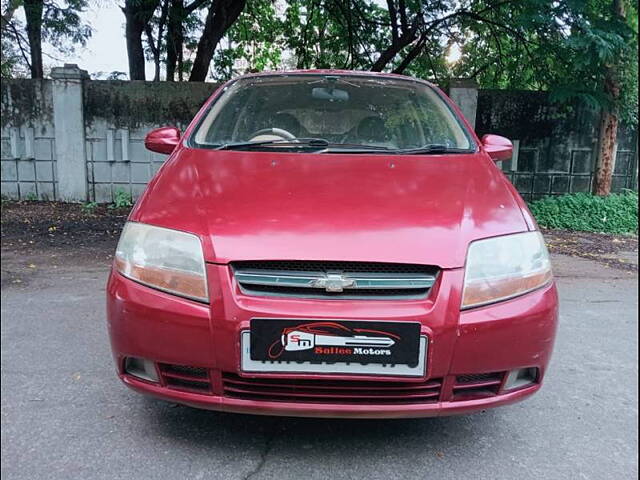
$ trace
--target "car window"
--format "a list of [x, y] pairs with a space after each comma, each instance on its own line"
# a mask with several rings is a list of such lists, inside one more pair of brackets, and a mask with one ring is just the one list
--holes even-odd
[[457, 149], [469, 149], [473, 147], [468, 134], [443, 99], [429, 85], [407, 79], [350, 75], [298, 75], [251, 77], [239, 80], [230, 85], [213, 104], [197, 128], [192, 138], [197, 147], [211, 147], [249, 142], [294, 141], [301, 139], [320, 139], [334, 145], [356, 145], [394, 149], [413, 149], [435, 144]]

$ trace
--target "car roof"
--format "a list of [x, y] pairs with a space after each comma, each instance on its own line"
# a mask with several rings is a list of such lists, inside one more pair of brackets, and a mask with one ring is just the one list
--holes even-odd
[[306, 75], [351, 75], [377, 77], [388, 78], [393, 78], [424, 83], [432, 87], [438, 87], [434, 84], [426, 80], [396, 73], [392, 73], [358, 70], [328, 69], [309, 69], [307, 70], [293, 70], [271, 71], [267, 71], [245, 74], [234, 79], [235, 80], [246, 78], [269, 76]]

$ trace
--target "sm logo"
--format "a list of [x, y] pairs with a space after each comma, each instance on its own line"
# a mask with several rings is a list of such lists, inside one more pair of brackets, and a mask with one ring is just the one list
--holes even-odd
[[300, 335], [295, 334], [297, 335], [292, 335], [289, 340], [293, 343], [297, 343], [299, 347], [307, 347], [307, 348], [312, 346], [312, 342], [310, 339], [304, 338], [300, 338]]
[[281, 340], [285, 350], [288, 351], [296, 351], [305, 350], [313, 348], [315, 341], [315, 335], [311, 333], [294, 330], [283, 335]]

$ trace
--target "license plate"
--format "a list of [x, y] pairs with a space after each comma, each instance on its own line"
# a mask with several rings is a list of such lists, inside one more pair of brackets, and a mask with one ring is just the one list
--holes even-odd
[[285, 362], [335, 362], [346, 363], [407, 365], [413, 367], [418, 365], [420, 349], [420, 324], [416, 322], [399, 322], [331, 320], [271, 319], [252, 319], [250, 326], [250, 359], [254, 361]]

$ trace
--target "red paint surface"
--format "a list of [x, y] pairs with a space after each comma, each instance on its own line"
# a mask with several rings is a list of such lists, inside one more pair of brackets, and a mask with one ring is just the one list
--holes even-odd
[[[467, 412], [516, 401], [536, 391], [540, 385], [486, 399], [453, 402], [444, 391], [440, 402], [424, 405], [331, 405], [251, 401], [176, 391], [135, 380], [121, 372], [121, 359], [129, 354], [162, 362], [196, 366], [253, 377], [280, 377], [284, 374], [244, 374], [240, 372], [239, 339], [252, 317], [418, 321], [429, 340], [426, 378], [443, 378], [448, 386], [456, 374], [485, 373], [523, 367], [540, 367], [542, 380], [552, 350], [557, 320], [557, 295], [554, 285], [497, 305], [459, 312], [466, 251], [471, 240], [525, 231], [537, 228], [526, 206], [482, 146], [473, 154], [423, 156], [320, 154], [195, 150], [181, 142], [148, 186], [129, 219], [194, 233], [202, 238], [211, 303], [204, 305], [154, 290], [112, 273], [108, 284], [107, 305], [111, 342], [121, 378], [131, 387], [150, 394], [199, 407], [229, 411], [289, 415], [375, 417], [426, 416]], [[231, 261], [256, 259], [331, 260], [415, 263], [435, 265], [443, 269], [427, 299], [406, 301], [358, 301], [252, 297], [240, 294], [227, 264]], [[363, 379], [359, 376], [305, 374], [298, 378]]]
[[416, 156], [319, 154], [222, 151], [192, 149], [181, 147], [154, 179], [132, 213], [132, 220], [200, 234], [204, 244], [206, 262], [224, 263], [235, 260], [275, 259], [339, 260], [419, 263], [454, 268], [464, 266], [467, 245], [471, 240], [529, 230], [514, 196], [507, 187], [507, 180], [486, 154]]

